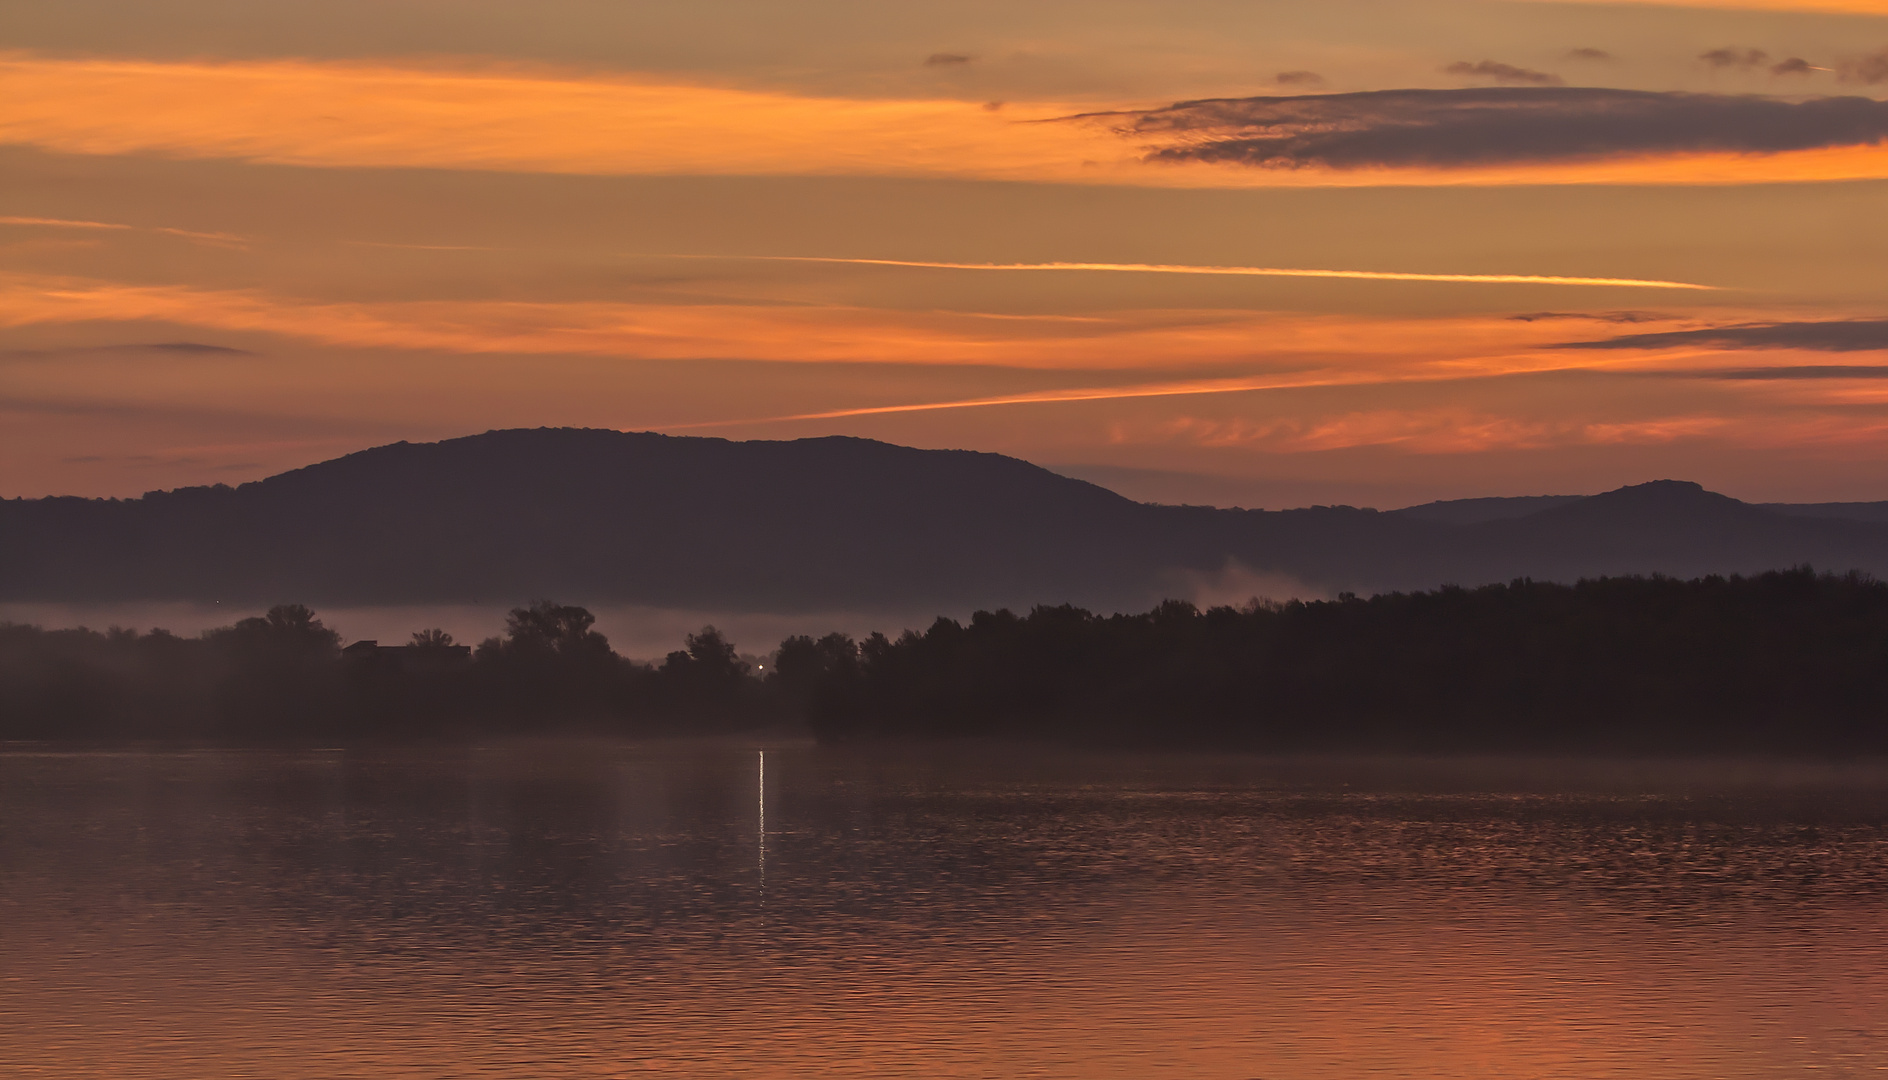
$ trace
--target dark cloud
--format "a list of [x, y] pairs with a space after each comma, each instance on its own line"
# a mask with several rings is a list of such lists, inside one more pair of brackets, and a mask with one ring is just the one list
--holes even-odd
[[164, 342], [117, 346], [112, 348], [128, 350], [151, 350], [176, 353], [201, 354], [227, 354], [254, 355], [249, 350], [217, 345], [184, 341], [182, 342]]
[[1753, 68], [1768, 61], [1768, 54], [1762, 50], [1751, 48], [1725, 47], [1711, 50], [1701, 54], [1699, 59], [1715, 68]]
[[1839, 69], [1841, 77], [1846, 81], [1873, 85], [1888, 82], [1888, 48], [1879, 52], [1843, 63]]
[[1664, 321], [1671, 317], [1660, 313], [1637, 311], [1592, 312], [1561, 312], [1544, 311], [1518, 314], [1508, 317], [1513, 321], [1529, 322], [1559, 320], [1579, 320], [1612, 323], [1636, 323]]
[[1614, 59], [1613, 55], [1605, 50], [1591, 47], [1579, 47], [1568, 50], [1567, 57], [1571, 59], [1594, 61], [1609, 61]]
[[1188, 101], [1148, 112], [1091, 114], [1067, 119], [1115, 121], [1119, 135], [1149, 140], [1148, 161], [1234, 162], [1270, 168], [1424, 166], [1442, 167], [1592, 159], [1636, 154], [1721, 151], [1760, 153], [1878, 143], [1888, 136], [1888, 103], [1861, 97], [1834, 97], [1797, 101], [1751, 95], [1726, 95], [1591, 88], [1514, 88], [1400, 90]]
[[1772, 381], [1838, 379], [1888, 379], [1888, 365], [1803, 365], [1797, 366], [1762, 368], [1722, 369], [1676, 373], [1689, 377], [1726, 380]]
[[1775, 76], [1794, 75], [1808, 75], [1819, 69], [1812, 65], [1807, 60], [1793, 56], [1774, 65], [1770, 69], [1770, 73]]
[[1278, 73], [1274, 79], [1275, 84], [1283, 86], [1312, 86], [1323, 85], [1326, 80], [1318, 73], [1306, 70], [1292, 70]]
[[924, 66], [954, 66], [965, 65], [973, 62], [974, 57], [968, 55], [951, 53], [933, 53], [924, 60]]
[[1549, 73], [1535, 71], [1493, 61], [1484, 60], [1474, 63], [1460, 61], [1451, 64], [1442, 69], [1446, 74], [1468, 77], [1491, 79], [1502, 84], [1515, 85], [1558, 86], [1564, 82], [1559, 76]]
[[1632, 334], [1597, 340], [1561, 343], [1553, 347], [1565, 349], [1657, 349], [1700, 345], [1744, 350], [1793, 349], [1839, 352], [1888, 350], [1888, 319], [1740, 324], [1691, 330]]

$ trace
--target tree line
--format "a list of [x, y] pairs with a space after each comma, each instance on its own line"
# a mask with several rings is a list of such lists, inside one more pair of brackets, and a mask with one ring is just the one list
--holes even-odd
[[190, 639], [160, 630], [45, 630], [34, 626], [0, 625], [0, 740], [181, 740], [255, 742], [590, 732], [656, 734], [715, 733], [749, 728], [782, 718], [776, 695], [718, 630], [707, 626], [659, 664], [636, 663], [617, 654], [585, 608], [546, 601], [510, 611], [504, 633], [467, 650], [438, 628], [414, 633], [405, 648], [342, 649], [340, 637], [304, 605], [284, 605]]
[[1091, 744], [1297, 751], [1888, 752], [1888, 585], [1861, 574], [1821, 575], [1804, 568], [1745, 577], [1609, 577], [1566, 585], [1523, 580], [1481, 587], [1205, 609], [1170, 600], [1145, 613], [1101, 615], [1068, 606], [977, 613], [966, 622], [945, 618], [897, 637], [792, 636], [756, 671], [711, 627], [656, 665], [617, 656], [585, 609], [545, 602], [512, 611], [504, 632], [463, 655], [442, 632], [423, 632], [395, 656], [343, 657], [337, 637], [309, 609], [291, 605], [191, 639], [165, 634], [0, 626], [0, 739], [327, 739], [585, 731], [683, 735], [802, 723], [824, 741], [958, 737], [1027, 738]]
[[1040, 607], [1025, 615], [980, 611], [966, 625], [945, 619], [891, 641], [877, 635], [853, 648], [831, 638], [817, 646], [822, 669], [809, 702], [809, 720], [822, 738], [1012, 736], [1134, 745], [1244, 748], [1273, 751], [1456, 752], [1876, 752], [1888, 750], [1888, 585], [1862, 574], [1823, 575], [1802, 568], [1747, 577], [1618, 577], [1567, 585], [1524, 580], [1481, 587], [1201, 609], [1171, 600], [1143, 614], [1100, 616], [1071, 607]]

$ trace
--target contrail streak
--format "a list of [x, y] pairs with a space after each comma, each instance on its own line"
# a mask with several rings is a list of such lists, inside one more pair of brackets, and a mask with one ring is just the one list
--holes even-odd
[[1038, 391], [1011, 395], [910, 404], [863, 407], [751, 419], [709, 421], [665, 426], [669, 430], [844, 418], [863, 416], [1020, 404], [1057, 403], [1153, 397], [1198, 395], [1331, 386], [1382, 381], [1377, 377], [1348, 379], [1318, 378], [1314, 379], [1214, 380], [1137, 385], [1121, 387]]
[[1718, 287], [1694, 283], [1648, 279], [1507, 274], [1459, 274], [1234, 266], [1203, 266], [1164, 264], [1065, 262], [1029, 263], [982, 263], [804, 256], [685, 256], [690, 257], [988, 271], [1086, 271], [1309, 278], [1490, 284], [1542, 284], [1553, 285], [1623, 287], [1715, 291]]

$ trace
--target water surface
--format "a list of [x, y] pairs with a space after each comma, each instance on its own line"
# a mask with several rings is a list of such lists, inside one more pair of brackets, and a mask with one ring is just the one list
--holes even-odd
[[1888, 771], [1876, 766], [1330, 761], [1109, 757], [974, 747], [849, 751], [783, 746], [756, 746], [588, 744], [398, 752], [0, 753], [0, 1075], [43, 1077], [1013, 1077], [1742, 1077], [1882, 1075], [1888, 1060]]

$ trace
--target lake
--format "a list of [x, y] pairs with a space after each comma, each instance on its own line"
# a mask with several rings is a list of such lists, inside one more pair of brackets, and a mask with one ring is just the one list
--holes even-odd
[[0, 753], [0, 1075], [27, 1077], [1187, 1077], [1191, 1078], [1879, 1076], [1888, 1066], [1888, 766], [1808, 764], [1142, 757], [980, 745], [831, 749], [795, 744], [565, 743], [428, 750]]

